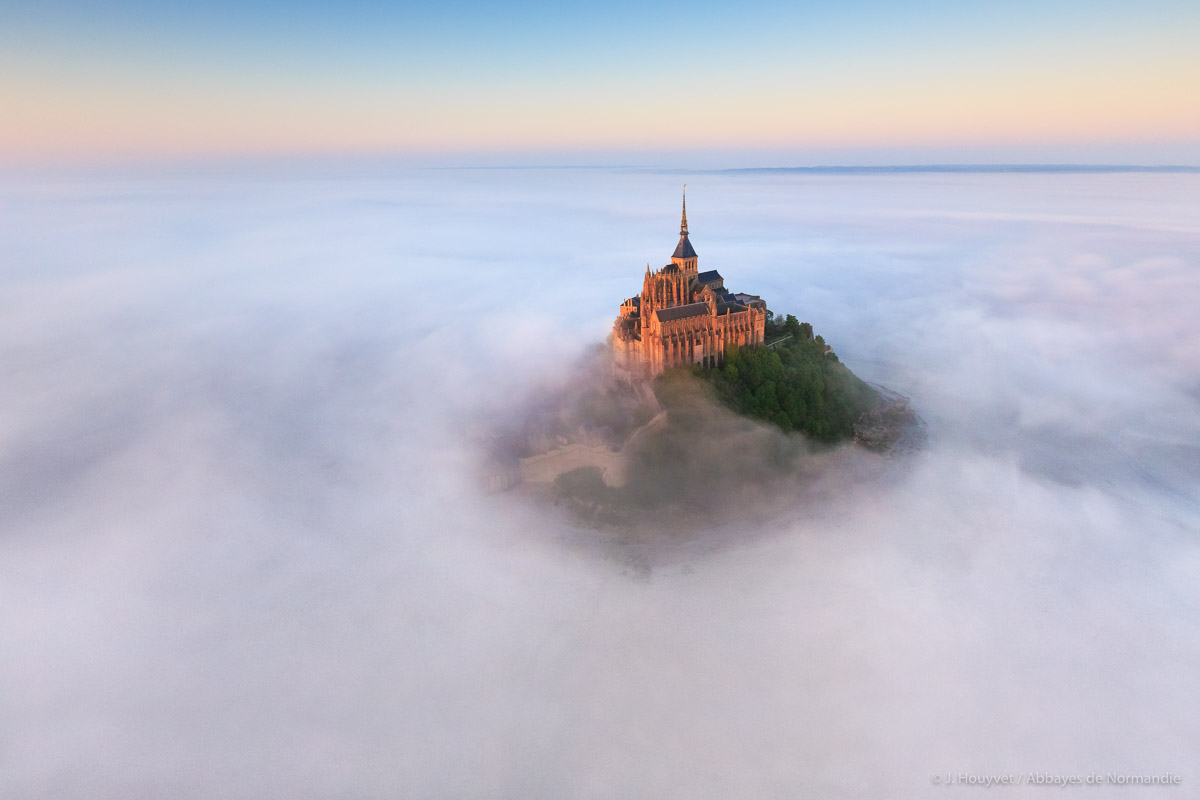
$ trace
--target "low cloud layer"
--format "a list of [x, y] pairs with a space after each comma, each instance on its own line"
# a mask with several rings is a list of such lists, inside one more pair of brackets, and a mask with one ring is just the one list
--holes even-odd
[[[480, 488], [470, 422], [563, 375], [582, 350], [606, 334], [619, 302], [674, 246], [676, 177], [618, 171], [422, 171], [383, 180], [213, 180], [6, 184], [0, 195], [0, 653], [0, 795], [7, 797], [928, 797], [934, 773], [1177, 773], [1192, 792], [1200, 727], [1194, 713], [1200, 657], [1200, 330], [1200, 179], [1186, 175], [695, 176], [688, 179], [692, 236], [704, 266], [814, 325], [856, 373], [910, 395], [928, 424], [928, 447], [878, 481], [830, 480], [771, 519], [720, 522], [720, 545], [602, 542], [559, 510]], [[1126, 797], [1129, 787], [1087, 789], [1089, 797]], [[1042, 796], [1046, 789], [1023, 787], [1005, 796]]]

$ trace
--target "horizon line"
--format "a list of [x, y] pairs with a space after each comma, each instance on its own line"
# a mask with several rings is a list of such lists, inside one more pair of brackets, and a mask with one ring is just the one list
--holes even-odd
[[126, 177], [172, 173], [188, 175], [213, 170], [218, 173], [225, 167], [236, 165], [243, 171], [248, 162], [259, 162], [249, 172], [273, 173], [275, 177], [284, 177], [293, 166], [298, 177], [315, 168], [319, 171], [358, 173], [372, 162], [380, 166], [405, 167], [419, 171], [462, 171], [603, 170], [685, 175], [748, 175], [752, 174], [845, 175], [971, 174], [1200, 174], [1200, 165], [1170, 164], [976, 163], [770, 166], [714, 168], [696, 168], [642, 164], [403, 164], [404, 159], [386, 155], [351, 157], [270, 157], [263, 159], [249, 157], [184, 159], [153, 163], [134, 162], [82, 165], [0, 165], [0, 174], [18, 174], [30, 177], [122, 175]]

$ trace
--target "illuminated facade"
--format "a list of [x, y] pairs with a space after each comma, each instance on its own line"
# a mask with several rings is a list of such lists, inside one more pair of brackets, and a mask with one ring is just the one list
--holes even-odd
[[679, 242], [669, 263], [653, 273], [647, 264], [641, 293], [624, 301], [613, 327], [612, 346], [617, 372], [631, 379], [651, 378], [674, 366], [689, 364], [716, 366], [722, 363], [727, 345], [754, 346], [763, 344], [767, 305], [757, 296], [730, 292], [725, 289], [723, 277], [716, 271], [698, 272], [698, 257], [689, 239], [684, 196]]

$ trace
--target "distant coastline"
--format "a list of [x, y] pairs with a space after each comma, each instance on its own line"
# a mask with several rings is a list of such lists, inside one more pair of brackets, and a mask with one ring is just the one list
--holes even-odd
[[1003, 173], [1026, 174], [1099, 174], [1126, 173], [1200, 173], [1200, 166], [1168, 165], [1133, 165], [1039, 164], [977, 165], [964, 164], [960, 165], [829, 166], [777, 167], [736, 168], [712, 171], [721, 174], [742, 174], [787, 173], [844, 175], [863, 174], [867, 175], [931, 173], [938, 174], [992, 174]]
[[1200, 165], [1074, 164], [935, 164], [913, 165], [845, 165], [706, 168], [668, 167], [648, 165], [622, 164], [475, 164], [471, 165], [434, 165], [421, 168], [434, 171], [623, 171], [637, 173], [644, 172], [656, 174], [707, 174], [714, 175], [784, 173], [851, 175], [925, 174], [1101, 174], [1140, 173], [1173, 173], [1200, 174]]

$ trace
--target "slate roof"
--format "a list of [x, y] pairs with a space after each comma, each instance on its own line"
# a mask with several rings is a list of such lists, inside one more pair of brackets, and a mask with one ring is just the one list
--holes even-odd
[[709, 312], [707, 303], [703, 302], [698, 302], [664, 309], [660, 309], [655, 312], [660, 322], [670, 321], [708, 314]]
[[691, 244], [687, 234], [683, 234], [673, 254], [672, 258], [695, 258], [697, 255]]
[[697, 274], [697, 281], [702, 284], [706, 284], [724, 280], [717, 270], [712, 270]]
[[660, 272], [664, 274], [671, 274], [680, 272], [678, 265], [670, 263], [665, 265]]
[[716, 315], [724, 315], [732, 313], [739, 313], [747, 310], [747, 306], [736, 303], [724, 302], [716, 305]]

